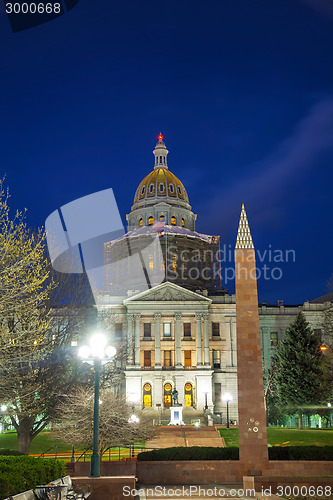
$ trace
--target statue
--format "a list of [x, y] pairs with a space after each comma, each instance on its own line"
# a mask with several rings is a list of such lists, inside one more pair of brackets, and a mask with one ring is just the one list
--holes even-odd
[[174, 405], [178, 405], [179, 404], [178, 399], [178, 392], [175, 387], [175, 389], [172, 391], [171, 396], [172, 394], [173, 403]]

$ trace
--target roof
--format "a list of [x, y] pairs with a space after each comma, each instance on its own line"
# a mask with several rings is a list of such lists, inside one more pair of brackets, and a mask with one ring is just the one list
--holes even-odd
[[309, 302], [314, 303], [324, 303], [329, 302], [333, 303], [333, 293], [329, 293], [315, 299]]

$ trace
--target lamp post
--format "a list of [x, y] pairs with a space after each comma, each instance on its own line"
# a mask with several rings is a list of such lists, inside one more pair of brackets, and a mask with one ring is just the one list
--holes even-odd
[[116, 353], [116, 349], [112, 346], [107, 346], [107, 338], [101, 333], [96, 333], [91, 338], [88, 346], [84, 346], [80, 347], [78, 354], [81, 359], [89, 363], [93, 363], [95, 375], [94, 390], [94, 406], [93, 429], [93, 452], [91, 458], [91, 477], [100, 477], [100, 459], [98, 447], [99, 447], [99, 392], [100, 372], [102, 364], [113, 359]]
[[204, 409], [207, 410], [208, 408], [208, 394], [207, 392], [203, 393], [205, 394], [205, 405]]
[[229, 403], [232, 399], [232, 397], [229, 393], [225, 393], [222, 398], [227, 404], [227, 423], [226, 427], [229, 428]]

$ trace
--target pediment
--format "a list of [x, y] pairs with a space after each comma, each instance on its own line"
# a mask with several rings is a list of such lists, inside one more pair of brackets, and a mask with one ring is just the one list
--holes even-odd
[[124, 304], [136, 302], [142, 302], [163, 301], [167, 302], [182, 301], [192, 302], [211, 303], [212, 300], [195, 292], [190, 291], [184, 288], [169, 282], [165, 282], [149, 290], [139, 293], [139, 294], [129, 298], [124, 301]]

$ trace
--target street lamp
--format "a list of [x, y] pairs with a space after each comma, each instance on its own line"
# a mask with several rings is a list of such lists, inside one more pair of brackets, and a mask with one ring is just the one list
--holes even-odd
[[203, 393], [205, 394], [205, 405], [204, 409], [207, 410], [208, 410], [208, 392]]
[[95, 376], [94, 399], [93, 436], [93, 452], [91, 458], [91, 477], [100, 477], [100, 458], [98, 449], [99, 431], [99, 406], [100, 402], [99, 397], [99, 391], [100, 371], [103, 363], [113, 360], [117, 350], [112, 346], [107, 346], [107, 338], [101, 333], [96, 333], [91, 338], [88, 346], [81, 346], [77, 355], [83, 360], [94, 365]]
[[226, 427], [229, 428], [229, 402], [232, 401], [232, 397], [229, 393], [225, 393], [222, 398], [227, 404], [227, 423]]

